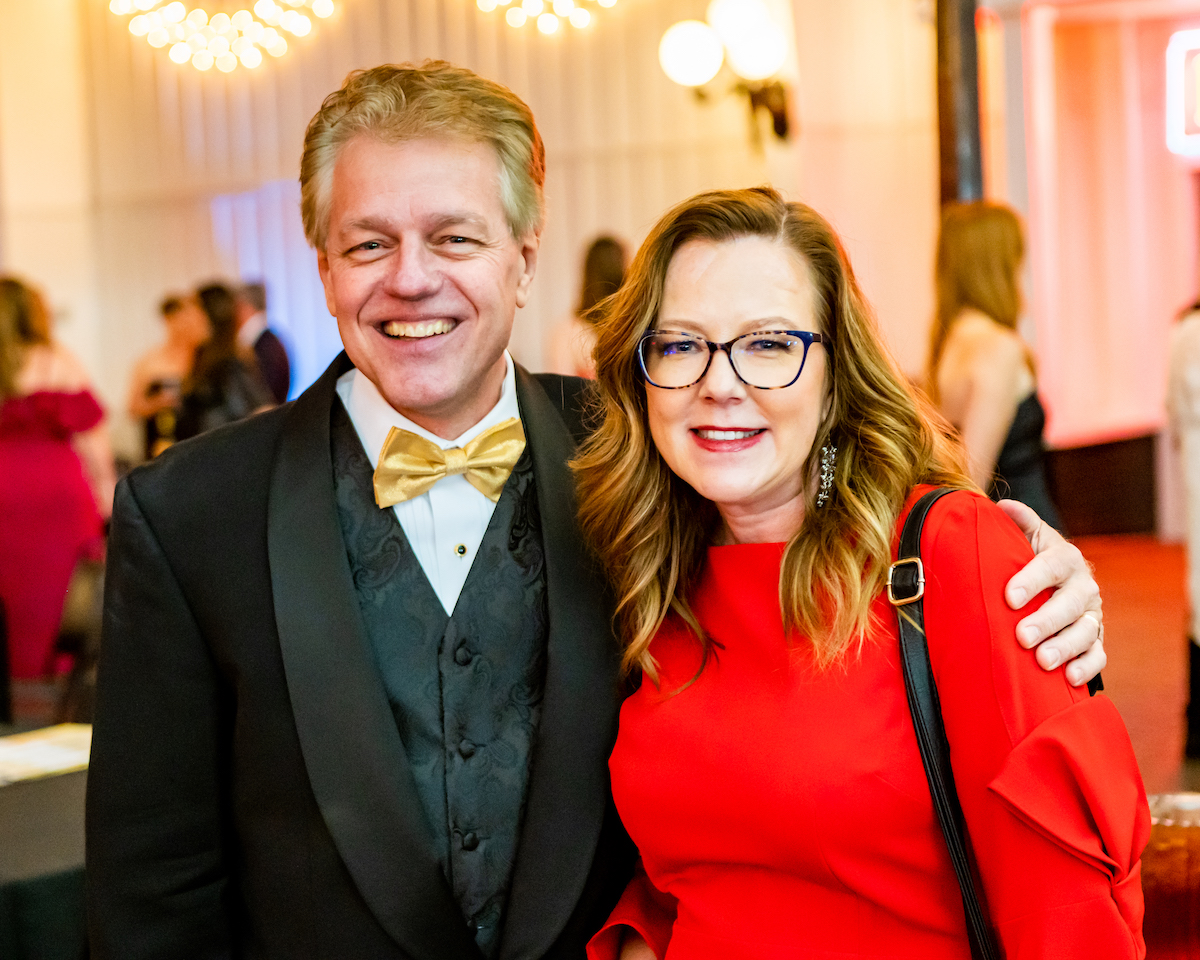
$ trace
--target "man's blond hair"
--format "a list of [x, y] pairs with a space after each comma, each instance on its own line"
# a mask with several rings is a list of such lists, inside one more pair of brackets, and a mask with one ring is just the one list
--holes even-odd
[[388, 64], [350, 73], [341, 88], [328, 96], [307, 127], [301, 164], [301, 208], [306, 238], [316, 248], [323, 251], [328, 234], [333, 169], [343, 145], [363, 133], [390, 144], [427, 137], [448, 137], [489, 144], [495, 149], [500, 165], [499, 190], [506, 217], [515, 238], [542, 228], [545, 152], [530, 108], [508, 88], [445, 61], [432, 60], [417, 64]]

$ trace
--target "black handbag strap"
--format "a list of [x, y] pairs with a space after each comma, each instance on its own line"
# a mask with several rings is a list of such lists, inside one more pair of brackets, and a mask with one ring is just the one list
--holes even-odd
[[902, 529], [896, 562], [890, 568], [888, 578], [888, 598], [896, 609], [899, 625], [901, 659], [906, 691], [921, 756], [936, 813], [956, 874], [962, 898], [973, 960], [999, 960], [1000, 953], [983, 906], [976, 891], [963, 824], [963, 816], [954, 781], [946, 735], [924, 630], [923, 603], [925, 580], [920, 551], [921, 535], [926, 518], [934, 502], [952, 491], [942, 488], [925, 493], [914, 505]]

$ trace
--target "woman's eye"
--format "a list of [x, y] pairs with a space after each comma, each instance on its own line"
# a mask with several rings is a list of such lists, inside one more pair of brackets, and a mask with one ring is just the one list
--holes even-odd
[[672, 341], [662, 345], [662, 352], [664, 356], [681, 355], [685, 355], [695, 351], [697, 346], [695, 343], [688, 341]]

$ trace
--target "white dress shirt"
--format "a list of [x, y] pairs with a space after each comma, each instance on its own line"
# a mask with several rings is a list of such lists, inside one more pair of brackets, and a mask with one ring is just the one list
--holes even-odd
[[[427, 493], [397, 504], [392, 508], [421, 567], [447, 613], [452, 613], [492, 516], [496, 504], [470, 484], [462, 474], [442, 478]], [[474, 426], [453, 440], [442, 439], [417, 425], [391, 407], [371, 381], [354, 368], [341, 376], [337, 383], [337, 391], [374, 470], [391, 427], [408, 430], [444, 449], [461, 447], [492, 426], [519, 415], [513, 360], [505, 351], [506, 371], [499, 402]]]
[[247, 349], [253, 349], [258, 340], [268, 327], [267, 315], [264, 311], [259, 311], [247, 318], [238, 329], [237, 340], [240, 345]]

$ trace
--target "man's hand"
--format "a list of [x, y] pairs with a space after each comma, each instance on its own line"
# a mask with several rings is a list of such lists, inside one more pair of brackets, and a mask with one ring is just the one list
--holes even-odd
[[1074, 658], [1065, 673], [1071, 685], [1080, 686], [1098, 674], [1108, 662], [1103, 645], [1101, 601], [1098, 587], [1080, 551], [1044, 522], [1027, 505], [1011, 500], [1001, 500], [998, 504], [1025, 534], [1037, 556], [1009, 581], [1005, 593], [1009, 607], [1019, 609], [1044, 589], [1057, 588], [1048, 601], [1037, 611], [1024, 618], [1017, 626], [1017, 639], [1025, 649], [1037, 647], [1036, 658], [1044, 669], [1051, 670]]

